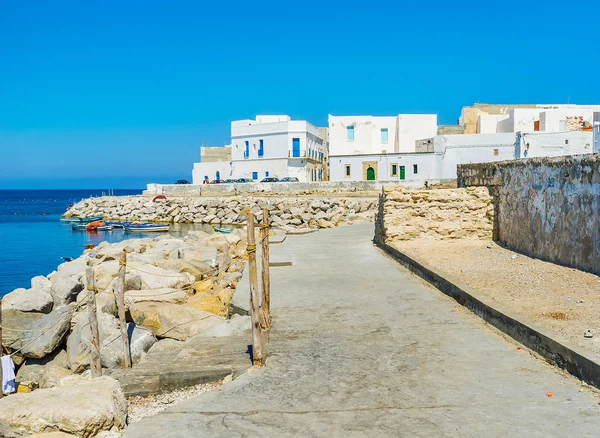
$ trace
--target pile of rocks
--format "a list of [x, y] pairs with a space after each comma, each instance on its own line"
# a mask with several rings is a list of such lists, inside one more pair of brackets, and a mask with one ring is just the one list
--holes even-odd
[[122, 251], [127, 250], [127, 272], [125, 278], [125, 301], [133, 364], [138, 363], [159, 339], [186, 340], [208, 330], [213, 331], [226, 324], [231, 301], [245, 263], [242, 257], [246, 246], [245, 231], [237, 230], [230, 234], [209, 234], [193, 230], [181, 239], [167, 235], [154, 239], [131, 239], [115, 244], [103, 243], [73, 261], [60, 265], [57, 271], [46, 277], [33, 278], [29, 289], [18, 289], [3, 297], [2, 321], [5, 327], [3, 345], [13, 356], [17, 369], [17, 382], [28, 382], [30, 387], [38, 389], [26, 394], [15, 394], [0, 400], [0, 427], [4, 423], [20, 432], [29, 433], [57, 430], [83, 436], [93, 436], [102, 430], [121, 429], [126, 425], [127, 405], [118, 382], [112, 378], [92, 379], [88, 378], [91, 346], [91, 334], [86, 304], [88, 297], [86, 269], [93, 266], [95, 283], [99, 291], [96, 298], [102, 368], [114, 369], [122, 367], [125, 361], [117, 310], [116, 291]]
[[492, 239], [494, 210], [492, 199], [487, 188], [483, 187], [472, 188], [428, 190], [408, 190], [402, 187], [386, 187], [382, 197], [376, 227], [376, 240], [390, 242], [426, 238], [443, 240], [467, 238], [472, 239]]
[[353, 198], [257, 198], [245, 197], [223, 198], [185, 197], [162, 199], [155, 199], [145, 196], [128, 196], [124, 197], [102, 197], [83, 200], [70, 209], [66, 216], [87, 217], [100, 214], [107, 220], [133, 221], [137, 220], [176, 223], [243, 224], [246, 220], [243, 209], [250, 209], [255, 215], [258, 221], [262, 221], [262, 208], [268, 208], [271, 222], [277, 226], [321, 228], [330, 228], [345, 223], [368, 220], [372, 218], [377, 207], [377, 199]]

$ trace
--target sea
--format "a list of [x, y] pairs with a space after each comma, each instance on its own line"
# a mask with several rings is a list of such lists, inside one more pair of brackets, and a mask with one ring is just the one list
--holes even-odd
[[[103, 241], [114, 243], [126, 239], [153, 236], [142, 234], [128, 234], [121, 230], [91, 233], [84, 231], [73, 231], [70, 224], [60, 222], [60, 217], [70, 205], [86, 198], [102, 196], [108, 194], [108, 190], [0, 190], [0, 297], [17, 288], [29, 288], [31, 278], [40, 275], [47, 275], [57, 269], [58, 265], [64, 262], [63, 257], [77, 257], [81, 255], [85, 245], [92, 244], [97, 245]], [[182, 224], [172, 227], [171, 235], [184, 235], [190, 228], [203, 229], [201, 225], [189, 226]], [[141, 190], [115, 190], [110, 193], [119, 196], [141, 194]]]

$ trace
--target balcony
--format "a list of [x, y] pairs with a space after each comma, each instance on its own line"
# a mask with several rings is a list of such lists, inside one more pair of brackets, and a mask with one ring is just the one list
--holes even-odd
[[307, 159], [305, 160], [312, 162], [317, 163], [321, 162], [317, 158], [313, 156], [309, 156], [305, 150], [294, 153], [293, 151], [288, 151], [288, 158], [293, 159]]

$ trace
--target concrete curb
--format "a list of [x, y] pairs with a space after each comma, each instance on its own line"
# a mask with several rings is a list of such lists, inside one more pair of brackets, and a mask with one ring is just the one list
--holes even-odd
[[521, 316], [493, 302], [462, 282], [442, 273], [423, 262], [418, 261], [403, 253], [397, 249], [382, 242], [374, 241], [376, 245], [394, 259], [414, 273], [418, 275], [445, 294], [451, 297], [490, 324], [524, 345], [539, 354], [552, 364], [566, 370], [571, 374], [600, 389], [600, 357], [583, 351], [569, 342], [558, 337], [547, 330], [527, 320]]

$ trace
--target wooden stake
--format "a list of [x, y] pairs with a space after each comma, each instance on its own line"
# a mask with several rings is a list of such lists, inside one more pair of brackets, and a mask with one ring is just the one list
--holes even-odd
[[130, 347], [128, 336], [126, 319], [125, 314], [125, 283], [126, 271], [127, 255], [126, 250], [123, 250], [121, 255], [120, 264], [121, 264], [119, 274], [117, 291], [118, 291], [117, 299], [118, 305], [118, 314], [120, 322], [120, 326], [125, 358], [125, 367], [130, 369], [132, 365]]
[[262, 249], [262, 261], [261, 265], [262, 281], [262, 298], [261, 307], [262, 327], [266, 329], [271, 328], [270, 299], [270, 278], [269, 255], [269, 213], [267, 208], [263, 208], [263, 217], [261, 229]]
[[249, 260], [250, 301], [250, 308], [252, 325], [253, 345], [253, 360], [255, 366], [262, 366], [263, 362], [261, 333], [259, 309], [258, 294], [256, 254], [255, 234], [254, 223], [254, 214], [250, 211], [247, 216], [248, 220], [247, 229], [248, 242], [247, 247], [247, 252]]
[[98, 324], [96, 312], [96, 291], [94, 273], [94, 269], [89, 266], [86, 270], [86, 274], [88, 293], [88, 303], [87, 305], [88, 309], [89, 323], [91, 331], [91, 341], [90, 362], [91, 374], [93, 378], [102, 376], [101, 360], [100, 353], [100, 344]]

